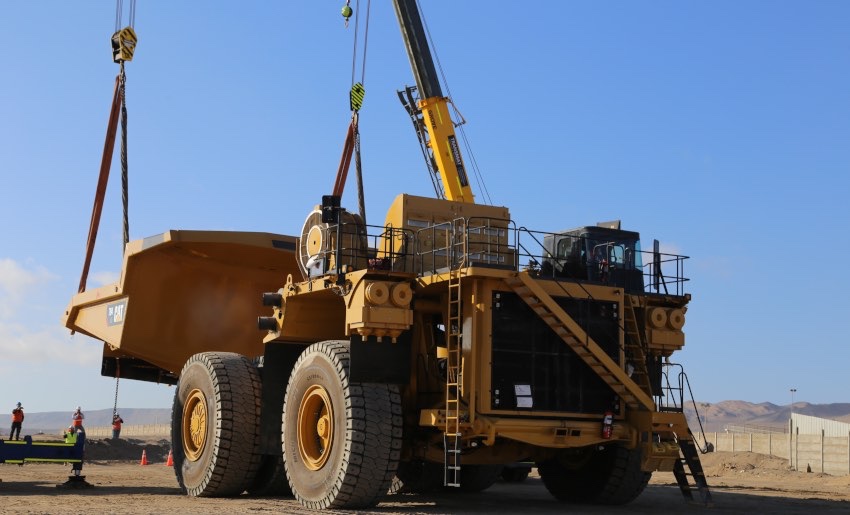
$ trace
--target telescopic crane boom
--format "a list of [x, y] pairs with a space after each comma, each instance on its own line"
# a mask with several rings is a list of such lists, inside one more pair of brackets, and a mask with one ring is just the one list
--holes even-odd
[[416, 0], [393, 0], [394, 5], [416, 83], [420, 98], [412, 115], [421, 116], [421, 120], [427, 132], [427, 139], [424, 143], [430, 150], [433, 165], [437, 168], [443, 191], [437, 193], [449, 200], [472, 203], [474, 199], [448, 107], [449, 101], [443, 94], [417, 5]]

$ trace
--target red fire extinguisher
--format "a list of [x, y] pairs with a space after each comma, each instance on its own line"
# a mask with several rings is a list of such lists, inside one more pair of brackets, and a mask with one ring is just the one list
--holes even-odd
[[601, 436], [605, 439], [611, 439], [613, 432], [613, 413], [610, 411], [606, 411], [603, 418]]

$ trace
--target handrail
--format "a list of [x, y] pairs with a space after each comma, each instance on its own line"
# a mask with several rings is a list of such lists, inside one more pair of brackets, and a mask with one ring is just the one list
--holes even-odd
[[[685, 390], [687, 387], [687, 392], [694, 410], [699, 428], [698, 434], [702, 435], [702, 441], [707, 442], [705, 432], [689, 380], [682, 365], [668, 362], [663, 365], [665, 369], [674, 368], [678, 368], [678, 387], [671, 387], [669, 380], [669, 374], [666, 369], [662, 371], [662, 376], [666, 382], [666, 386], [662, 385], [662, 395], [659, 395], [660, 401], [658, 404], [660, 411], [673, 411], [684, 412], [685, 396]], [[709, 452], [707, 446], [698, 449], [704, 454]], [[667, 401], [672, 401], [672, 407]], [[676, 397], [678, 394], [678, 404]]]
[[[555, 242], [564, 234], [538, 231], [516, 226], [513, 220], [483, 217], [470, 217], [463, 220], [462, 225], [456, 220], [410, 228], [400, 228], [341, 222], [339, 232], [336, 225], [327, 225], [328, 234], [339, 234], [342, 241], [338, 250], [329, 246], [321, 251], [319, 256], [328, 264], [330, 255], [339, 252], [340, 263], [376, 269], [411, 272], [428, 275], [450, 267], [449, 257], [461, 242], [468, 242], [466, 260], [469, 265], [509, 268], [518, 271], [530, 269], [541, 279], [567, 279], [578, 284], [629, 285], [634, 291], [649, 295], [685, 295], [684, 288], [689, 279], [684, 276], [684, 262], [689, 256], [639, 250], [629, 248], [622, 251], [624, 259], [618, 260], [595, 261], [591, 257], [587, 262], [571, 263], [569, 256], [556, 256]], [[568, 236], [584, 245], [582, 236]], [[614, 244], [604, 243], [608, 248]], [[322, 273], [332, 272], [326, 268]], [[663, 282], [664, 292], [659, 288]]]

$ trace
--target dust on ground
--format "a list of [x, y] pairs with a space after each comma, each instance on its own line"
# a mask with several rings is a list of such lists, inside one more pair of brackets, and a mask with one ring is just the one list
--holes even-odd
[[[399, 494], [387, 497], [376, 507], [369, 510], [349, 511], [336, 510], [330, 513], [361, 513], [390, 515], [413, 514], [460, 514], [569, 513], [573, 514], [632, 513], [644, 514], [657, 513], [749, 513], [803, 514], [818, 513], [850, 513], [850, 476], [835, 476], [789, 470], [787, 460], [745, 452], [716, 452], [702, 456], [703, 467], [712, 490], [713, 508], [685, 501], [671, 473], [655, 473], [645, 492], [629, 505], [615, 507], [605, 506], [564, 505], [555, 500], [546, 490], [535, 471], [522, 483], [498, 483], [486, 491], [473, 494], [462, 494], [453, 491], [434, 494]], [[165, 465], [170, 444], [167, 440], [104, 439], [87, 441], [86, 458], [83, 474], [93, 487], [88, 489], [59, 488], [68, 478], [71, 467], [59, 464], [0, 465], [0, 493], [3, 497], [3, 512], [40, 514], [57, 512], [135, 514], [209, 513], [215, 510], [231, 513], [279, 512], [297, 514], [315, 513], [302, 507], [291, 498], [267, 498], [243, 496], [226, 499], [192, 498], [185, 496], [178, 487], [172, 467]], [[140, 465], [142, 450], [146, 455], [148, 465]]]

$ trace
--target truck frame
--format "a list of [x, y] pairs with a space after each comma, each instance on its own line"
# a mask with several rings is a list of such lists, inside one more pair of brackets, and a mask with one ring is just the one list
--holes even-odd
[[292, 494], [306, 507], [317, 509], [360, 508], [374, 505], [391, 490], [425, 491], [438, 487], [478, 492], [495, 483], [506, 465], [534, 462], [547, 490], [564, 502], [624, 504], [640, 495], [654, 470], [673, 471], [686, 498], [696, 489], [707, 504], [711, 497], [699, 460], [699, 451], [684, 415], [685, 381], [681, 367], [668, 361], [684, 344], [683, 326], [689, 301], [683, 256], [641, 250], [639, 234], [611, 222], [559, 232], [537, 232], [515, 223], [507, 207], [474, 204], [447, 107], [435, 76], [414, 0], [393, 0], [418, 85], [399, 94], [413, 120], [430, 168], [439, 176], [438, 199], [401, 194], [393, 202], [382, 225], [370, 225], [340, 206], [340, 197], [329, 195], [308, 214], [299, 237], [265, 233], [174, 230], [127, 244], [119, 282], [74, 295], [64, 315], [64, 326], [104, 342], [102, 375], [176, 385], [172, 414], [173, 460], [178, 483], [188, 495]]

